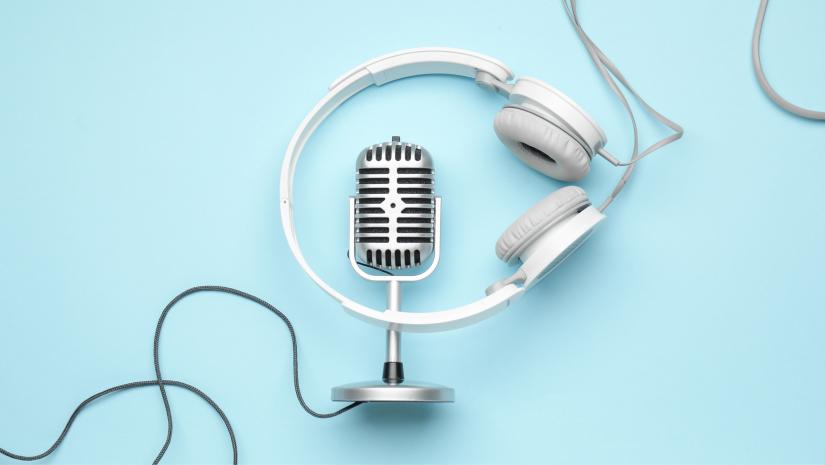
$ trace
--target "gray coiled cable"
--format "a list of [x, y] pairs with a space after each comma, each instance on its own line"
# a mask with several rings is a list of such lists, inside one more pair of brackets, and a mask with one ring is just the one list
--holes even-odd
[[159, 347], [161, 330], [169, 312], [176, 304], [186, 297], [199, 292], [218, 292], [234, 295], [258, 304], [270, 311], [283, 321], [290, 335], [293, 358], [293, 382], [295, 394], [300, 405], [307, 413], [317, 418], [331, 418], [348, 411], [363, 403], [355, 402], [331, 413], [319, 413], [311, 409], [304, 400], [300, 388], [298, 366], [297, 339], [292, 323], [281, 311], [271, 304], [253, 295], [230, 287], [210, 285], [204, 285], [187, 289], [176, 296], [166, 305], [159, 318], [155, 332], [153, 354], [156, 379], [151, 381], [140, 381], [118, 385], [97, 393], [80, 403], [70, 417], [61, 434], [51, 447], [42, 453], [30, 456], [19, 455], [0, 448], [0, 454], [17, 460], [28, 461], [38, 460], [51, 454], [60, 446], [78, 415], [87, 405], [104, 396], [120, 391], [147, 386], [159, 386], [167, 419], [167, 434], [165, 442], [152, 464], [158, 464], [165, 454], [171, 442], [173, 430], [172, 412], [165, 388], [167, 385], [184, 388], [198, 395], [204, 400], [218, 413], [225, 425], [229, 435], [233, 453], [233, 464], [237, 465], [238, 461], [237, 444], [231, 424], [225, 414], [215, 402], [196, 387], [183, 382], [163, 379], [160, 368], [159, 357]]
[[770, 84], [765, 76], [761, 62], [760, 51], [761, 33], [768, 4], [768, 0], [761, 0], [758, 11], [753, 33], [751, 47], [753, 67], [758, 83], [767, 96], [776, 104], [781, 108], [791, 113], [804, 118], [816, 120], [825, 120], [825, 111], [816, 111], [798, 106], [784, 99]]

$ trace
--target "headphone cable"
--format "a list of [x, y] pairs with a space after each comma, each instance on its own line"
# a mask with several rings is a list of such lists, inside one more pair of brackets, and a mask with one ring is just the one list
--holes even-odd
[[354, 408], [364, 402], [353, 402], [331, 413], [319, 413], [310, 408], [305, 401], [301, 392], [299, 381], [297, 339], [292, 323], [283, 313], [270, 303], [253, 295], [230, 287], [211, 285], [204, 285], [190, 288], [175, 296], [164, 308], [159, 318], [155, 332], [153, 348], [154, 367], [156, 376], [155, 380], [133, 382], [111, 387], [95, 394], [80, 403], [69, 418], [62, 432], [52, 446], [40, 454], [30, 456], [18, 455], [0, 447], [0, 454], [20, 461], [32, 461], [41, 459], [53, 453], [61, 444], [75, 420], [82, 410], [97, 399], [116, 392], [148, 386], [157, 386], [161, 393], [167, 420], [167, 435], [164, 443], [152, 464], [157, 465], [165, 454], [171, 442], [173, 431], [173, 423], [171, 407], [166, 392], [166, 386], [180, 387], [196, 394], [211, 406], [221, 418], [228, 432], [233, 452], [233, 464], [237, 465], [238, 459], [236, 438], [230, 422], [218, 404], [196, 387], [184, 382], [164, 379], [161, 373], [159, 359], [160, 334], [169, 311], [179, 302], [188, 296], [202, 292], [215, 292], [233, 295], [255, 303], [271, 312], [285, 324], [290, 336], [293, 359], [293, 384], [296, 397], [301, 407], [311, 416], [323, 419], [335, 417]]
[[[611, 193], [603, 202], [599, 210], [604, 211], [620, 193], [632, 174], [638, 161], [661, 148], [681, 138], [685, 132], [682, 126], [661, 114], [645, 101], [629, 83], [625, 77], [616, 66], [592, 40], [583, 29], [578, 16], [576, 0], [562, 0], [563, 6], [571, 23], [597, 69], [612, 91], [625, 109], [630, 119], [633, 131], [633, 149], [629, 162], [622, 163], [609, 152], [603, 149], [599, 150], [599, 154], [615, 166], [625, 166], [626, 169]], [[618, 80], [648, 113], [658, 122], [671, 129], [672, 133], [639, 152], [639, 133], [634, 113], [627, 99], [614, 79]]]
[[753, 33], [751, 47], [753, 67], [758, 83], [767, 96], [776, 104], [781, 108], [791, 113], [804, 118], [816, 120], [825, 120], [825, 111], [816, 111], [798, 106], [788, 101], [779, 94], [771, 85], [765, 76], [761, 61], [760, 51], [761, 33], [768, 4], [768, 0], [760, 0], [760, 4], [758, 10]]

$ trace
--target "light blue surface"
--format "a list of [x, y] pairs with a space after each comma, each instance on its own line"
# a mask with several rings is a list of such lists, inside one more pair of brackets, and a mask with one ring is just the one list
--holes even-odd
[[[366, 406], [333, 420], [316, 420], [300, 410], [291, 391], [288, 334], [271, 314], [230, 297], [205, 295], [189, 298], [172, 312], [162, 338], [162, 362], [166, 377], [195, 383], [220, 403], [237, 429], [241, 463], [631, 463], [825, 463], [825, 289], [824, 126], [783, 114], [759, 92], [750, 67], [749, 44], [757, 2], [586, 1], [580, 5], [585, 27], [651, 103], [687, 128], [685, 138], [647, 160], [592, 240], [518, 305], [492, 319], [461, 331], [404, 338], [407, 376], [456, 387], [454, 406]], [[371, 57], [404, 47], [440, 45], [469, 48], [502, 59], [520, 75], [539, 76], [573, 97], [604, 126], [612, 152], [627, 157], [628, 122], [589, 62], [557, 2], [284, 2], [20, 2], [0, 3], [0, 446], [21, 453], [38, 453], [52, 443], [73, 407], [89, 394], [113, 384], [152, 377], [151, 340], [156, 319], [167, 300], [190, 285], [212, 283], [236, 286], [268, 298], [292, 318], [298, 331], [304, 389], [311, 406], [327, 412], [330, 386], [379, 376], [384, 333], [346, 315], [303, 275], [288, 251], [278, 216], [278, 178], [282, 155], [292, 131], [336, 76]], [[443, 263], [433, 277], [405, 292], [407, 308], [445, 307], [466, 302], [511, 269], [494, 259], [493, 242], [512, 219], [559, 185], [520, 165], [495, 138], [491, 122], [502, 100], [458, 78], [430, 77], [368, 91], [336, 113], [309, 144], [297, 178], [297, 223], [309, 259], [327, 280], [365, 302], [380, 305], [384, 291], [355, 277], [345, 259], [346, 197], [353, 191], [352, 164], [361, 147], [396, 136], [425, 145], [435, 156], [445, 208]], [[161, 446], [166, 426], [157, 390], [147, 389], [106, 398], [83, 413], [62, 448], [44, 463], [147, 463]], [[825, 107], [824, 1], [771, 3], [762, 45], [767, 73], [779, 91], [798, 104]], [[220, 420], [199, 399], [175, 389], [171, 394], [177, 433], [164, 463], [227, 463], [231, 456]], [[599, 160], [583, 185], [597, 202], [606, 195], [620, 172]], [[665, 133], [646, 121], [646, 141]]]

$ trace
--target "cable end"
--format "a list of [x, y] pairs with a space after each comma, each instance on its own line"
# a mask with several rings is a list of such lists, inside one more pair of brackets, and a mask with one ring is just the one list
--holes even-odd
[[606, 150], [602, 148], [597, 151], [598, 154], [614, 166], [618, 167], [621, 166], [626, 166], [626, 164], [621, 163], [618, 159]]

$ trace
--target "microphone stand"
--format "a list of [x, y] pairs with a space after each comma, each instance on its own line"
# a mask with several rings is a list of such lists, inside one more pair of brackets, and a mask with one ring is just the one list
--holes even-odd
[[[383, 372], [382, 379], [385, 383], [400, 383], [404, 381], [403, 365], [400, 358], [401, 332], [389, 328], [386, 333], [386, 359]], [[387, 312], [400, 312], [400, 282], [396, 280], [389, 280], [387, 286]]]
[[[389, 326], [386, 332], [386, 355], [381, 381], [368, 381], [337, 386], [332, 389], [332, 400], [350, 402], [454, 402], [454, 392], [452, 388], [436, 384], [412, 381], [405, 379], [400, 353], [401, 349], [401, 332]], [[419, 281], [430, 275], [438, 264], [440, 257], [440, 227], [441, 201], [440, 197], [435, 197], [434, 248], [432, 262], [424, 272], [414, 275], [376, 275], [368, 273], [361, 268], [356, 261], [355, 242], [355, 199], [350, 197], [350, 217], [349, 258], [352, 268], [363, 278], [372, 281], [387, 283], [387, 312], [401, 312], [401, 283]]]

